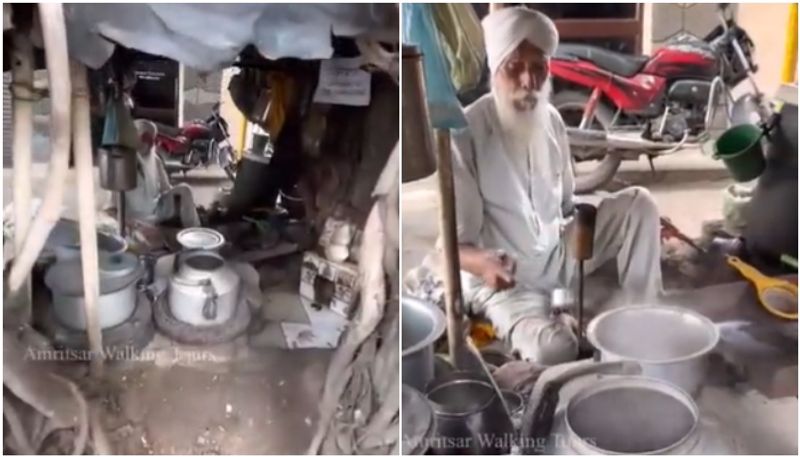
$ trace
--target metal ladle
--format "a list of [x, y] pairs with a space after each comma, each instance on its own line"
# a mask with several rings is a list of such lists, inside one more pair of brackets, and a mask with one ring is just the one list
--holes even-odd
[[479, 350], [475, 344], [471, 336], [466, 336], [466, 345], [468, 349], [475, 357], [478, 360], [479, 364], [486, 375], [495, 392], [498, 396], [503, 407], [510, 421], [512, 419], [511, 411], [502, 392], [496, 382], [491, 372], [485, 362]]

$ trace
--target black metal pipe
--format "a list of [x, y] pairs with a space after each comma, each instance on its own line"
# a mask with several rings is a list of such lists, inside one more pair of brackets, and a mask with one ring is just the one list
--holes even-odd
[[578, 263], [579, 284], [578, 303], [577, 313], [578, 327], [578, 334], [579, 348], [583, 342], [584, 336], [583, 324], [584, 308], [584, 261], [580, 260]]
[[127, 236], [126, 223], [126, 213], [125, 192], [120, 190], [117, 194], [118, 201], [117, 205], [118, 213], [118, 219], [120, 227], [120, 236], [124, 238]]

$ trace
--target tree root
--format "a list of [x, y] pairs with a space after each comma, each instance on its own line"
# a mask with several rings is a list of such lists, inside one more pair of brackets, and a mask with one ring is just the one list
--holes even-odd
[[13, 442], [10, 446], [19, 454], [30, 455], [35, 453], [35, 450], [29, 440], [25, 432], [24, 427], [17, 411], [10, 402], [4, 396], [3, 401], [3, 414], [9, 426]]
[[382, 455], [387, 454], [399, 454], [401, 448], [399, 436], [400, 351], [399, 334], [399, 301], [396, 288], [398, 271], [399, 237], [397, 232], [399, 212], [399, 150], [396, 146], [373, 193], [376, 200], [364, 226], [359, 264], [361, 291], [360, 306], [350, 328], [343, 338], [329, 365], [319, 412], [318, 428], [307, 452], [313, 454], [323, 452], [349, 455], [358, 454]]
[[77, 430], [73, 448], [72, 455], [82, 455], [85, 451], [89, 433], [89, 410], [87, 401], [84, 397], [75, 383], [57, 374], [51, 373], [52, 377], [66, 384], [69, 388], [77, 402], [79, 407], [79, 414], [77, 418]]
[[360, 268], [362, 289], [361, 294], [361, 305], [353, 326], [348, 330], [341, 344], [335, 353], [329, 367], [320, 409], [320, 416], [317, 430], [307, 452], [311, 454], [317, 454], [330, 428], [336, 412], [339, 408], [340, 400], [352, 378], [355, 369], [353, 360], [362, 345], [374, 332], [383, 318], [386, 301], [386, 286], [383, 265], [385, 246], [385, 233], [380, 214], [380, 201], [374, 205], [365, 225], [361, 250]]

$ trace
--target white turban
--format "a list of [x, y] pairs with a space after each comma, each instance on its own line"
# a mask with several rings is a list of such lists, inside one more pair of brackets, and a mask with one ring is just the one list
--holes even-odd
[[547, 56], [553, 56], [559, 41], [558, 32], [553, 21], [543, 14], [524, 7], [507, 7], [491, 13], [482, 20], [488, 65], [492, 75], [512, 52], [524, 41], [528, 41], [539, 49]]

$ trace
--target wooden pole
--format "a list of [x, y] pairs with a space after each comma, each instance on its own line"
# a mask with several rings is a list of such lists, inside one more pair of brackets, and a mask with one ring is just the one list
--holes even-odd
[[[14, 247], [15, 257], [21, 255], [32, 216], [32, 186], [31, 182], [32, 168], [33, 108], [36, 94], [33, 88], [33, 67], [34, 61], [33, 46], [27, 32], [18, 32], [13, 36], [12, 59], [12, 81], [11, 88], [13, 99], [12, 109], [13, 135], [13, 181], [14, 227]], [[19, 323], [30, 323], [32, 312], [32, 293], [30, 277], [29, 275], [16, 298], [20, 301], [18, 306], [22, 311]]]
[[440, 199], [440, 232], [443, 244], [444, 275], [448, 346], [451, 363], [457, 368], [464, 366], [464, 355], [465, 347], [462, 323], [463, 319], [463, 300], [460, 279], [460, 265], [458, 253], [458, 244], [456, 228], [456, 214], [450, 131], [446, 129], [437, 129], [435, 133], [438, 164], [438, 176]]
[[84, 297], [84, 309], [86, 320], [89, 345], [92, 356], [90, 362], [91, 374], [96, 377], [102, 376], [103, 367], [102, 336], [98, 312], [99, 288], [99, 265], [95, 211], [94, 180], [90, 123], [90, 106], [87, 67], [76, 61], [70, 61], [72, 85], [72, 97], [73, 147], [76, 165], [79, 211], [79, 231]]
[[29, 226], [23, 247], [15, 257], [7, 280], [10, 293], [15, 294], [23, 286], [48, 238], [50, 232], [61, 216], [70, 156], [71, 112], [70, 106], [71, 88], [67, 44], [67, 36], [62, 3], [36, 3], [45, 50], [45, 57], [48, 73], [48, 86], [50, 93], [50, 128], [49, 132], [51, 148], [50, 163], [41, 206]]

